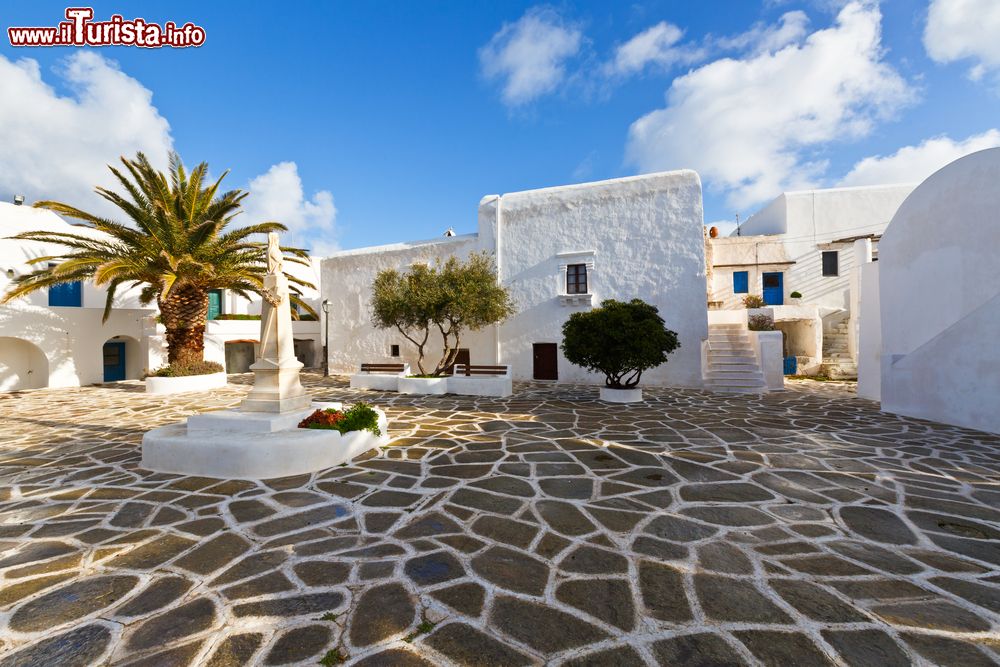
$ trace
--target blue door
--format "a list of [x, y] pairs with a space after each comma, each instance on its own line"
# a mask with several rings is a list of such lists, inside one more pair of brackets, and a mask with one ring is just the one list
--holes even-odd
[[126, 376], [125, 353], [125, 343], [121, 342], [112, 341], [104, 344], [103, 351], [104, 382], [114, 382], [124, 380]]
[[762, 277], [763, 287], [763, 299], [767, 305], [783, 305], [783, 275], [780, 271], [779, 272], [764, 273]]

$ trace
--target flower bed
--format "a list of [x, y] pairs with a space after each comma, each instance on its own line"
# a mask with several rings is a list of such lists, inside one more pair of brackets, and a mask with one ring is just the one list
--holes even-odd
[[347, 410], [341, 410], [330, 408], [315, 411], [300, 422], [297, 428], [335, 430], [343, 434], [353, 431], [369, 431], [378, 437], [382, 434], [378, 424], [379, 415], [371, 406], [361, 401]]

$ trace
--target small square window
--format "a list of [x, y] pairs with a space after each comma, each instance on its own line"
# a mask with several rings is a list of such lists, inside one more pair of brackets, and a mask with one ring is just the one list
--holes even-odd
[[588, 294], [587, 269], [586, 264], [567, 265], [566, 294]]
[[391, 345], [391, 356], [394, 357], [399, 357], [400, 355], [400, 347], [398, 344], [395, 344]]
[[743, 294], [748, 293], [748, 271], [735, 271], [733, 274], [733, 291], [737, 294]]
[[839, 276], [839, 262], [838, 251], [824, 251], [822, 254], [822, 276]]

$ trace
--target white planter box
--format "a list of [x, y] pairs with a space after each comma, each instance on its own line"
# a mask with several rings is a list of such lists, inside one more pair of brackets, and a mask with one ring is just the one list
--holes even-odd
[[386, 446], [389, 441], [387, 419], [383, 411], [376, 409], [381, 436], [365, 430], [342, 434], [334, 430], [297, 428], [298, 422], [316, 409], [335, 407], [339, 404], [314, 404], [308, 409], [285, 414], [245, 413], [237, 410], [216, 412], [193, 416], [185, 423], [177, 423], [153, 429], [145, 434], [142, 445], [142, 467], [153, 471], [232, 479], [265, 479], [303, 474], [334, 467], [347, 462], [372, 448]]
[[226, 372], [178, 377], [147, 377], [145, 381], [145, 389], [146, 393], [159, 395], [208, 390], [225, 387], [228, 381]]
[[484, 396], [491, 397], [505, 397], [512, 395], [512, 379], [508, 376], [491, 377], [475, 376], [470, 377], [458, 376], [449, 376], [448, 381], [448, 393], [462, 395]]
[[402, 394], [442, 395], [448, 392], [448, 377], [423, 378], [405, 377], [398, 377], [398, 391]]
[[600, 387], [600, 399], [607, 402], [618, 403], [626, 403], [639, 402], [643, 401], [642, 388], [618, 389], [606, 387]]
[[407, 363], [402, 372], [398, 373], [361, 372], [351, 375], [350, 380], [350, 387], [353, 389], [363, 389], [383, 391], [398, 391], [398, 379], [411, 373]]

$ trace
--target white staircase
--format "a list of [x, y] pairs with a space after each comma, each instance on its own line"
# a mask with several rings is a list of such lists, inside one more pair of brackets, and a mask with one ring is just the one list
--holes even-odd
[[709, 326], [708, 366], [706, 373], [706, 387], [716, 392], [745, 393], [759, 393], [767, 390], [747, 328], [739, 324], [717, 324]]
[[846, 317], [830, 328], [825, 328], [823, 334], [823, 362], [820, 370], [821, 374], [833, 379], [857, 379], [857, 365], [851, 358], [848, 347], [848, 321]]

